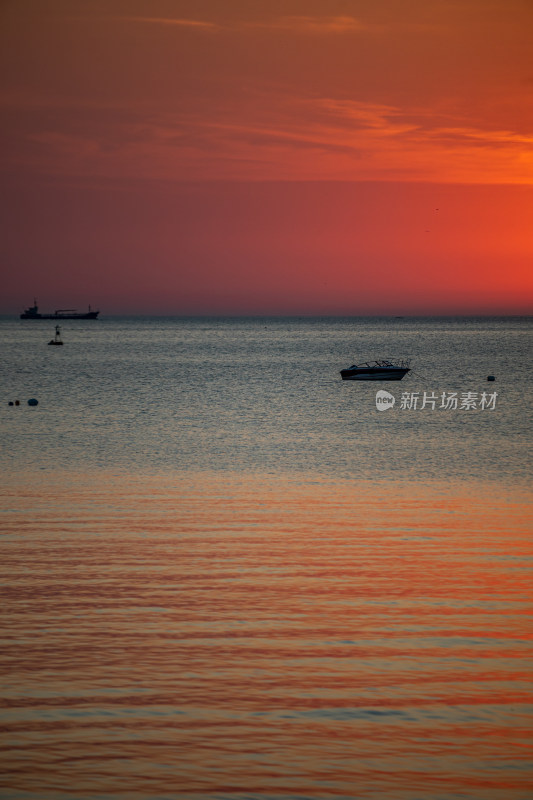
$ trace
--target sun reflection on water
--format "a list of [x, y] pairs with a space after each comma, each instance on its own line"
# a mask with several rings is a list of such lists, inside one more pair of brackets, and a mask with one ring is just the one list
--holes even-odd
[[202, 472], [152, 477], [57, 474], [54, 494], [48, 492], [44, 474], [5, 482], [1, 574], [3, 641], [1, 654], [4, 753], [1, 785], [15, 797], [38, 791], [41, 798], [80, 796], [125, 797], [376, 797], [403, 800], [417, 796], [447, 798], [464, 791], [481, 800], [527, 798], [530, 784], [531, 662], [531, 510], [525, 492], [484, 486], [334, 481], [313, 475], [307, 482], [271, 476]]

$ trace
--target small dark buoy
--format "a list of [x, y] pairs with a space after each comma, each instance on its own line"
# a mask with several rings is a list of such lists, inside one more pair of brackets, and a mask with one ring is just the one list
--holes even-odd
[[491, 375], [487, 376], [487, 381], [495, 381], [495, 377], [496, 376]]
[[9, 401], [8, 404], [10, 406], [14, 406], [14, 405], [13, 401]]
[[18, 400], [15, 401], [15, 406], [19, 406], [20, 405], [20, 401]]
[[30, 406], [34, 406], [38, 405], [38, 400], [34, 398], [32, 398], [28, 400], [28, 405]]
[[60, 334], [61, 330], [59, 325], [55, 325], [55, 338], [49, 341], [47, 345], [63, 345], [63, 343], [60, 337]]

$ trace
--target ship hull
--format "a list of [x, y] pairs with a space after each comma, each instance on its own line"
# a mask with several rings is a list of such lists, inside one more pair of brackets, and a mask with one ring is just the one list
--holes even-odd
[[92, 311], [87, 313], [59, 314], [30, 314], [24, 313], [20, 314], [20, 319], [39, 320], [53, 320], [57, 321], [66, 320], [90, 320], [97, 319], [99, 311]]

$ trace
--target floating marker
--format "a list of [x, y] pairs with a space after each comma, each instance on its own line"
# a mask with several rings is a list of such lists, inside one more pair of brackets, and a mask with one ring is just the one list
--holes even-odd
[[55, 338], [49, 341], [47, 345], [63, 345], [63, 343], [60, 337], [60, 334], [61, 330], [59, 325], [55, 325]]
[[28, 405], [31, 406], [37, 406], [38, 404], [38, 400], [34, 398], [28, 400]]
[[13, 401], [9, 401], [8, 404], [10, 406], [14, 406], [14, 405]]
[[491, 375], [487, 376], [487, 381], [495, 381], [495, 377], [496, 376]]

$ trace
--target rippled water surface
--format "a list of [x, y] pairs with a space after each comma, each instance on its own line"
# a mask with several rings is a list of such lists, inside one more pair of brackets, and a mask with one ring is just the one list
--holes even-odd
[[[2, 620], [0, 797], [33, 800], [59, 798], [184, 798], [213, 800], [337, 798], [527, 800], [532, 797], [532, 565], [530, 467], [531, 407], [531, 325], [527, 319], [414, 320], [405, 318], [356, 320], [268, 319], [240, 320], [111, 319], [63, 325], [64, 348], [46, 347], [54, 326], [45, 322], [0, 321], [3, 355], [0, 605]], [[399, 383], [359, 384], [340, 381], [341, 367], [376, 357], [412, 357], [415, 373]], [[475, 408], [440, 408], [441, 396], [473, 392]], [[391, 411], [376, 410], [376, 389], [385, 387], [397, 399]], [[482, 408], [482, 393], [496, 393], [492, 407]]]

